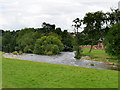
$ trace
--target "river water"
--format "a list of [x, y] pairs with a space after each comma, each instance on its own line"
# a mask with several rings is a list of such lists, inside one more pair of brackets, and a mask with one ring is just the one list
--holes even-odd
[[15, 55], [8, 53], [4, 54], [3, 56], [7, 58], [14, 58], [24, 60], [34, 61], [48, 63], [58, 64], [69, 65], [84, 67], [89, 68], [105, 69], [114, 70], [118, 70], [118, 68], [114, 68], [117, 66], [108, 64], [101, 62], [96, 61], [81, 59], [76, 59], [75, 60], [74, 55], [75, 57], [74, 52], [60, 52], [62, 53], [58, 55], [48, 56], [42, 55], [30, 54], [16, 55]]

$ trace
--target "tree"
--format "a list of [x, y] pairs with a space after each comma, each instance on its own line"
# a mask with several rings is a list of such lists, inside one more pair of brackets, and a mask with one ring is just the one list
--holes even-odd
[[73, 44], [72, 46], [73, 37], [72, 36], [67, 30], [61, 31], [61, 28], [56, 28], [54, 32], [57, 34], [58, 34], [59, 37], [62, 37], [58, 39], [60, 39], [64, 45], [64, 50], [62, 51], [73, 51]]
[[73, 51], [73, 47], [72, 42], [73, 42], [73, 38], [71, 34], [66, 31], [68, 30], [64, 30], [62, 33], [61, 38], [62, 36], [62, 40], [61, 40], [64, 45], [64, 51]]
[[56, 37], [60, 40], [62, 40], [62, 37], [56, 33], [52, 32], [48, 33], [47, 32], [46, 36], [52, 36]]
[[105, 47], [105, 51], [109, 54], [113, 56], [118, 56], [116, 57], [120, 58], [120, 35], [119, 37], [120, 33], [120, 23], [116, 23], [118, 24], [113, 25], [110, 29], [105, 38], [104, 43]]
[[105, 28], [102, 29], [102, 33], [104, 37], [106, 36], [110, 28], [115, 24], [119, 22], [120, 18], [120, 11], [117, 9], [111, 9], [111, 12], [109, 12], [105, 13], [105, 21], [104, 19], [105, 23]]
[[61, 36], [62, 34], [61, 28], [56, 28], [54, 32]]
[[45, 33], [47, 33], [51, 32], [55, 30], [55, 25], [54, 24], [52, 25], [48, 23], [43, 22], [42, 26], [44, 30]]
[[57, 54], [61, 51], [63, 50], [63, 45], [61, 41], [56, 37], [52, 36], [43, 36], [42, 38], [38, 39], [37, 40], [35, 44], [34, 51], [35, 54], [43, 54], [48, 55]]
[[34, 49], [35, 38], [34, 40], [35, 37], [33, 37], [33, 33], [35, 33], [34, 30], [34, 28], [27, 28], [23, 29], [18, 32], [17, 32], [16, 36], [17, 34], [16, 42], [16, 46], [14, 48], [18, 51], [22, 50], [23, 51], [26, 53], [32, 53]]
[[82, 22], [83, 21], [78, 18], [77, 17], [74, 21], [73, 19], [74, 24], [71, 26], [73, 26], [75, 30], [75, 34], [76, 34], [74, 46], [76, 51], [75, 56], [75, 58], [80, 59], [81, 57], [81, 53], [80, 55], [81, 49], [79, 45], [79, 39], [78, 35], [79, 31], [78, 33], [79, 28], [81, 28]]
[[[89, 34], [84, 34], [84, 32], [82, 32], [78, 34], [79, 38], [79, 41], [82, 41], [78, 43], [80, 44], [78, 45], [90, 45], [91, 41], [91, 40], [88, 35]], [[93, 43], [96, 44], [96, 42]]]
[[84, 33], [87, 34], [88, 34], [89, 38], [92, 40], [91, 45], [91, 47], [89, 53], [90, 53], [93, 47], [94, 41], [95, 41], [102, 37], [102, 29], [105, 22], [105, 15], [102, 11], [98, 11], [98, 12], [91, 13], [87, 13], [84, 18], [83, 23], [87, 25], [86, 26], [84, 29]]
[[120, 18], [119, 19], [120, 15], [120, 11], [117, 9], [111, 9], [111, 12], [108, 12], [106, 13], [107, 17], [107, 22], [110, 27], [115, 24], [118, 23]]
[[2, 50], [5, 52], [13, 52], [14, 51], [15, 43], [15, 36], [12, 35], [10, 31], [6, 31], [5, 33], [4, 31], [4, 34], [2, 38]]

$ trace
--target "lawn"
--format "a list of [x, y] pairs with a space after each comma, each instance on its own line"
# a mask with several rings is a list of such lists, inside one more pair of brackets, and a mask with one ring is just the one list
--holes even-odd
[[118, 71], [108, 70], [103, 70], [87, 68], [81, 67], [64, 65], [60, 65], [44, 63], [29, 61], [22, 60], [10, 59], [3, 58], [2, 63], [2, 84], [3, 88], [117, 88], [118, 86]]
[[119, 61], [118, 59], [112, 56], [109, 56], [104, 50], [100, 50], [94, 49], [90, 52], [92, 53], [89, 53], [90, 48], [84, 48], [84, 51], [83, 49], [82, 55], [87, 56], [88, 56], [92, 59], [91, 60], [97, 61], [108, 62], [118, 63], [118, 60], [119, 62], [120, 60]]

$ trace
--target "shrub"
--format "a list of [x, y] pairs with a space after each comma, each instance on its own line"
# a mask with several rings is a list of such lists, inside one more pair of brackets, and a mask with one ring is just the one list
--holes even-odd
[[19, 55], [22, 55], [24, 53], [21, 51], [19, 51]]
[[19, 49], [19, 47], [16, 46], [15, 49], [17, 52]]
[[63, 46], [62, 42], [56, 37], [52, 36], [43, 36], [42, 38], [38, 39], [37, 40], [35, 44], [34, 51], [35, 54], [46, 54], [44, 55], [53, 54], [57, 54], [61, 51], [62, 51], [64, 47]]
[[81, 47], [74, 46], [75, 51], [76, 49], [75, 56], [74, 58], [79, 59], [81, 59], [82, 55], [81, 54], [82, 50]]
[[55, 44], [52, 48], [52, 52], [55, 54], [58, 54], [60, 51], [58, 46], [56, 45]]
[[13, 54], [16, 55], [19, 53], [16, 51], [14, 51]]
[[32, 53], [32, 46], [30, 44], [28, 47], [27, 45], [24, 49], [24, 52], [27, 53]]
[[94, 66], [94, 64], [92, 63], [89, 65]]
[[53, 52], [52, 51], [48, 51], [47, 53], [46, 51], [46, 55], [53, 55]]
[[75, 57], [73, 58], [80, 59], [81, 59], [82, 55], [78, 54], [80, 53], [75, 52]]

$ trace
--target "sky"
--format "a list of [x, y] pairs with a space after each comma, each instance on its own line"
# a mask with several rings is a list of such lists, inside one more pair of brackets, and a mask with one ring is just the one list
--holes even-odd
[[[43, 22], [49, 23], [51, 24], [55, 24], [57, 28], [58, 27], [61, 27], [63, 31], [64, 30], [68, 30], [69, 32], [73, 32], [72, 21], [77, 18], [83, 19], [86, 13], [91, 12], [101, 11], [105, 12], [110, 11], [110, 8], [118, 8], [118, 4], [119, 0], [0, 0], [0, 29], [7, 30], [19, 30], [23, 28], [40, 28]], [[82, 29], [81, 30], [82, 32]]]

